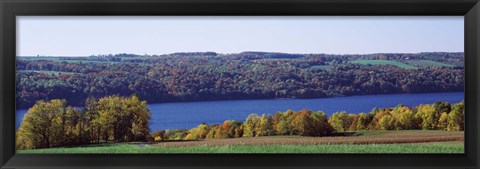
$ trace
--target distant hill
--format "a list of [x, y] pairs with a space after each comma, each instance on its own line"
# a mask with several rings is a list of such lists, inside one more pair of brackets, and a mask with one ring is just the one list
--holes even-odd
[[245, 52], [233, 54], [223, 54], [212, 52], [182, 52], [163, 55], [151, 55], [117, 54], [86, 57], [18, 57], [16, 65], [17, 73], [17, 106], [22, 109], [33, 105], [37, 100], [57, 98], [67, 99], [71, 105], [81, 105], [86, 98], [91, 97], [98, 98], [111, 95], [127, 96], [135, 94], [150, 103], [167, 102], [243, 99], [283, 98], [315, 98], [375, 94], [409, 93], [464, 91], [464, 53], [433, 52], [412, 54], [408, 53], [355, 54], [349, 55], [317, 54], [293, 54], [270, 52]]

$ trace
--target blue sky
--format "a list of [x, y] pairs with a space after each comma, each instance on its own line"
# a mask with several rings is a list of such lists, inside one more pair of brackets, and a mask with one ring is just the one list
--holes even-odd
[[395, 52], [410, 53], [439, 51], [448, 52], [464, 52], [464, 23], [463, 16], [368, 16], [322, 16], [258, 17], [192, 16], [166, 16], [120, 17], [104, 16], [100, 17], [58, 16], [17, 16], [17, 56], [34, 56], [38, 55], [55, 56], [84, 56], [102, 54], [129, 53], [140, 54], [164, 54], [178, 52], [212, 51], [222, 53], [236, 53], [246, 51], [259, 51], [297, 53], [361, 54], [370, 53], [386, 53]]

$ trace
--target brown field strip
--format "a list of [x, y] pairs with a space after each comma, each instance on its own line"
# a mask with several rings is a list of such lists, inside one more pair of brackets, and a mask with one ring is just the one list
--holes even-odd
[[222, 139], [210, 139], [190, 141], [182, 141], [160, 142], [154, 144], [155, 146], [168, 147], [191, 146], [200, 146], [205, 145], [212, 146], [235, 145], [258, 145], [281, 144], [355, 144], [383, 144], [406, 143], [418, 143], [435, 142], [458, 141], [464, 141], [464, 132], [427, 131], [395, 131], [391, 132], [368, 133], [364, 135], [360, 134], [356, 136], [314, 137], [284, 136], [274, 136], [262, 137], [244, 138]]

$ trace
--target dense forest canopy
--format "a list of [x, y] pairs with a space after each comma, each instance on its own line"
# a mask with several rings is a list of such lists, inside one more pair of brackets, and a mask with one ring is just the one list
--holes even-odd
[[296, 54], [261, 52], [245, 52], [234, 54], [221, 54], [213, 52], [194, 52], [190, 53], [175, 53], [164, 55], [150, 55], [120, 54], [100, 55], [85, 57], [18, 57], [16, 64], [17, 73], [16, 84], [16, 98], [17, 108], [29, 108], [39, 100], [64, 99], [72, 106], [83, 105], [85, 100], [90, 97], [99, 98], [111, 95], [129, 96], [133, 94], [150, 103], [186, 101], [241, 99], [294, 98], [315, 98], [375, 94], [435, 92], [455, 92], [464, 90], [464, 54], [439, 52], [421, 53], [412, 54], [408, 53], [394, 53], [354, 55], [312, 54]]

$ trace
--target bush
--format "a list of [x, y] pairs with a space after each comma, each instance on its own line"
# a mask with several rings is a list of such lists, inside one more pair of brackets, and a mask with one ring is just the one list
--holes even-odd
[[156, 130], [153, 134], [152, 132], [152, 137], [155, 142], [163, 141], [167, 140], [165, 138], [165, 130]]
[[219, 126], [215, 124], [214, 124], [209, 127], [210, 129], [206, 136], [206, 139], [212, 139], [216, 138], [216, 133], [218, 130]]
[[174, 129], [172, 130], [167, 130], [165, 133], [165, 140], [184, 140], [185, 138], [188, 134], [188, 130], [184, 129]]
[[210, 129], [208, 125], [204, 123], [203, 123], [198, 126], [197, 127], [190, 130], [189, 130], [188, 134], [185, 138], [186, 140], [190, 140], [205, 139]]

